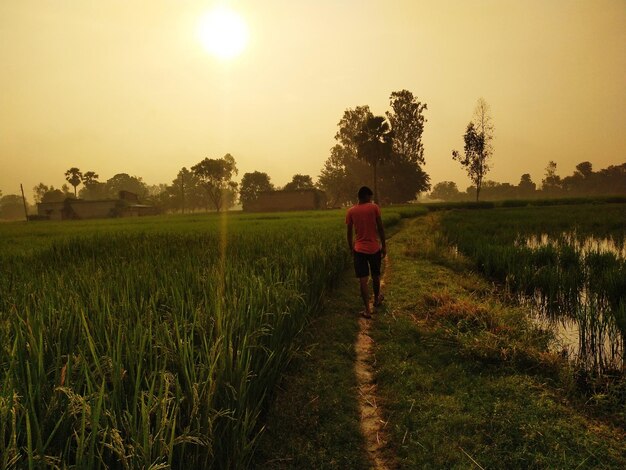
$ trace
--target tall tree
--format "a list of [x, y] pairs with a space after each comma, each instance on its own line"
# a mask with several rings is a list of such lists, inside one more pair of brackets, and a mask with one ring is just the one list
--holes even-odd
[[274, 185], [270, 182], [270, 178], [268, 174], [263, 172], [255, 171], [253, 172], [244, 174], [241, 183], [239, 194], [243, 209], [246, 210], [247, 206], [258, 199], [260, 193], [266, 191], [271, 191], [274, 189]]
[[470, 122], [464, 135], [464, 154], [462, 155], [455, 149], [452, 153], [453, 159], [459, 161], [466, 171], [469, 177], [476, 189], [476, 201], [478, 201], [483, 179], [489, 168], [483, 157], [484, 138], [477, 133], [473, 122]]
[[82, 173], [77, 167], [73, 167], [65, 172], [65, 177], [68, 182], [74, 187], [74, 196], [77, 197], [77, 186], [81, 183], [82, 179]]
[[314, 184], [312, 178], [308, 175], [296, 174], [292, 177], [292, 181], [286, 184], [283, 189], [287, 191], [294, 190], [310, 189], [314, 188]]
[[381, 198], [378, 189], [378, 182], [377, 171], [378, 167], [388, 161], [393, 156], [393, 149], [392, 140], [393, 134], [388, 124], [383, 116], [372, 116], [367, 119], [356, 136], [357, 150], [357, 154], [358, 158], [368, 163], [373, 169], [374, 194], [377, 201], [380, 202]]
[[330, 156], [325, 163], [318, 180], [319, 187], [325, 191], [331, 202], [331, 206], [348, 204], [353, 202], [359, 187], [369, 178], [370, 170], [367, 163], [358, 159], [357, 150], [356, 136], [368, 118], [373, 117], [370, 108], [366, 105], [346, 110], [338, 123], [338, 130], [335, 135], [336, 145], [332, 147]]
[[[421, 137], [425, 120], [423, 115], [426, 105], [421, 103], [407, 90], [391, 93], [391, 111], [386, 114], [392, 122], [392, 153], [384, 166], [376, 165], [376, 179], [377, 201], [382, 202], [381, 194], [384, 194], [385, 202], [404, 202], [414, 199], [417, 193], [430, 189], [429, 176], [420, 168], [423, 161], [423, 148]], [[359, 159], [359, 143], [357, 137], [369, 119], [374, 117], [368, 106], [359, 106], [353, 109], [347, 109], [338, 124], [338, 130], [335, 136], [337, 143], [331, 149], [330, 156], [325, 162], [318, 180], [318, 185], [327, 193], [331, 206], [345, 205], [353, 202], [358, 188], [368, 181], [372, 182], [373, 169], [366, 160]], [[396, 140], [395, 125], [400, 131]]]
[[233, 204], [236, 199], [236, 195], [237, 183], [232, 181], [232, 177], [238, 173], [236, 167], [234, 158], [230, 154], [226, 154], [222, 159], [212, 159], [206, 158], [191, 168], [192, 171], [200, 181], [217, 212], [220, 212], [223, 208], [229, 204]]
[[330, 207], [342, 206], [350, 204], [354, 199], [358, 189], [369, 176], [370, 170], [367, 164], [359, 160], [346, 149], [343, 145], [338, 143], [331, 150], [331, 155], [325, 162], [318, 180], [318, 186], [325, 191], [329, 199], [329, 203]]
[[557, 169], [557, 165], [555, 161], [550, 161], [547, 166], [544, 178], [542, 181], [542, 190], [546, 195], [553, 196], [557, 194], [561, 188], [561, 179], [556, 173]]
[[476, 201], [478, 201], [483, 180], [490, 169], [489, 160], [493, 153], [493, 148], [492, 144], [494, 128], [490, 113], [489, 106], [482, 97], [477, 102], [474, 112], [473, 120], [468, 125], [464, 137], [464, 156], [454, 149], [452, 153], [453, 159], [459, 161], [466, 171], [470, 179], [476, 188]]
[[426, 120], [423, 113], [427, 109], [427, 105], [418, 101], [410, 91], [406, 90], [402, 90], [397, 92], [392, 92], [390, 99], [391, 111], [385, 112], [393, 131], [393, 149], [396, 154], [403, 156], [413, 163], [424, 164], [424, 148], [421, 140]]
[[375, 117], [370, 110], [369, 106], [365, 105], [366, 106], [358, 106], [353, 109], [347, 109], [338, 124], [339, 129], [336, 134], [335, 138], [351, 157], [357, 158], [358, 145], [356, 139], [357, 134], [359, 133], [369, 118]]

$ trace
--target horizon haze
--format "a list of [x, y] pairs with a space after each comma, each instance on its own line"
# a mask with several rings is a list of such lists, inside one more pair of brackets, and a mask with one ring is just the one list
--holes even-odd
[[[343, 1], [293, 2], [285, 0], [247, 1], [148, 0], [95, 2], [22, 0], [0, 3], [0, 165], [0, 189], [4, 195], [17, 193], [22, 182], [29, 202], [33, 201], [32, 188], [39, 182], [60, 187], [70, 166], [98, 173], [102, 182], [118, 173], [141, 176], [147, 184], [171, 183], [182, 166], [189, 168], [206, 157], [219, 158], [229, 152], [236, 159], [240, 180], [245, 172], [267, 172], [275, 185], [284, 186], [296, 172], [317, 178], [333, 144], [338, 122], [346, 109], [367, 104], [377, 116], [389, 111], [389, 95], [405, 88], [428, 106], [423, 137], [425, 166], [432, 182], [455, 181], [461, 191], [471, 184], [460, 165], [452, 160], [452, 149], [463, 150], [463, 136], [478, 98], [483, 97], [490, 106], [495, 128], [494, 153], [487, 179], [516, 184], [525, 172], [539, 185], [549, 160], [557, 162], [559, 175], [570, 175], [578, 163], [589, 160], [597, 170], [626, 161], [626, 2], [618, 0], [583, 1], [579, 0], [529, 1], [497, 0], [460, 1]], [[202, 18], [216, 6], [229, 7], [245, 25], [236, 54], [211, 54], [198, 36]]]

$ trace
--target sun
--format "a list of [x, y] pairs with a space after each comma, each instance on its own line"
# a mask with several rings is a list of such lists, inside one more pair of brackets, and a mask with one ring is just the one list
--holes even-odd
[[249, 35], [247, 24], [238, 13], [227, 7], [219, 6], [208, 12], [201, 18], [198, 28], [198, 35], [201, 43], [207, 51], [218, 58], [226, 60], [231, 59], [241, 54], [248, 43]]

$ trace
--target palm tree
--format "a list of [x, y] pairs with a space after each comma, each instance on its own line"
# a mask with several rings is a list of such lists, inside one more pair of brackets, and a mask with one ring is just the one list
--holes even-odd
[[74, 187], [75, 197], [77, 197], [77, 192], [76, 188], [81, 182], [83, 176], [80, 170], [75, 167], [73, 167], [68, 170], [65, 173], [66, 180]]
[[377, 169], [379, 165], [383, 164], [391, 158], [393, 154], [393, 149], [392, 142], [393, 134], [388, 123], [383, 116], [372, 116], [367, 119], [356, 136], [355, 140], [357, 144], [357, 157], [366, 162], [373, 167], [374, 187], [374, 192], [377, 203], [381, 201], [377, 187]]

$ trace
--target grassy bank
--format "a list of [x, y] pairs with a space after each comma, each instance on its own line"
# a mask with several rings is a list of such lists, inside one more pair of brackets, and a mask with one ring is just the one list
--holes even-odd
[[[390, 436], [387, 452], [393, 453], [400, 468], [622, 468], [626, 463], [624, 420], [611, 409], [602, 408], [602, 392], [591, 398], [580, 394], [566, 359], [547, 350], [554, 340], [553, 335], [528, 321], [527, 312], [504, 301], [499, 289], [472, 271], [473, 263], [442, 247], [438, 234], [438, 214], [403, 222], [402, 229], [389, 241], [390, 261], [387, 273], [387, 301], [382, 313], [373, 320], [378, 397], [387, 419], [385, 430]], [[355, 315], [361, 305], [350, 271], [328, 298], [327, 308], [300, 339], [299, 353], [282, 382], [281, 390], [267, 418], [267, 431], [261, 439], [255, 465], [261, 468], [368, 468], [359, 428], [354, 372], [354, 341], [357, 329]]]
[[387, 410], [392, 443], [403, 468], [440, 468], [481, 466], [487, 468], [622, 468], [626, 463], [626, 451], [623, 446], [624, 428], [597, 409], [587, 409], [584, 401], [569, 393], [574, 389], [566, 362], [557, 355], [546, 352], [552, 336], [530, 323], [521, 309], [501, 302], [493, 286], [469, 271], [471, 264], [441, 248], [432, 235], [438, 231], [436, 215], [411, 222], [390, 244], [393, 262], [388, 277], [387, 314], [374, 322], [379, 390], [383, 406]]

